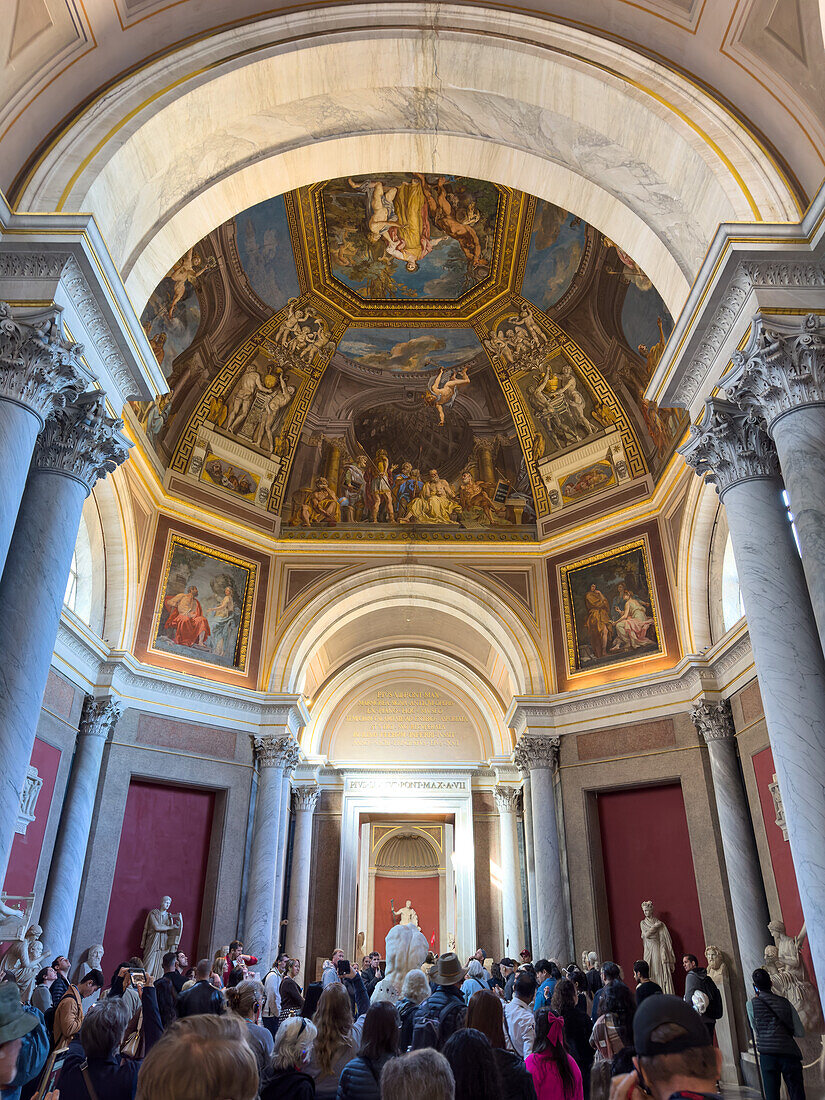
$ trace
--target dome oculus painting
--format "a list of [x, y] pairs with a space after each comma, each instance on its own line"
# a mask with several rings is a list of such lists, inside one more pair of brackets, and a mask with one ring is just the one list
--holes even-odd
[[177, 494], [194, 494], [280, 538], [387, 538], [535, 540], [560, 509], [597, 509], [623, 485], [660, 474], [686, 427], [684, 414], [646, 402], [644, 391], [672, 329], [672, 320], [655, 288], [628, 253], [572, 213], [523, 193], [469, 177], [387, 172], [321, 182], [260, 203], [215, 229], [177, 262], [151, 295], [142, 319], [171, 391], [152, 404], [134, 403], [132, 411], [146, 451]]

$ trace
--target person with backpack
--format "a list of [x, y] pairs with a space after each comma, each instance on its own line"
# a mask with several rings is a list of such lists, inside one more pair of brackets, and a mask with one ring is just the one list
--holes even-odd
[[480, 990], [487, 990], [489, 987], [486, 977], [486, 971], [481, 962], [476, 957], [470, 960], [467, 971], [467, 976], [461, 987], [461, 991], [465, 1004], [469, 1005], [469, 1002], [472, 995]]
[[424, 970], [416, 968], [408, 972], [404, 979], [401, 991], [401, 998], [396, 1006], [400, 1020], [400, 1030], [399, 1049], [401, 1053], [406, 1053], [411, 1047], [415, 1015], [418, 1008], [430, 994], [430, 987]]
[[788, 999], [772, 991], [770, 975], [764, 968], [757, 968], [752, 975], [755, 996], [747, 1002], [747, 1015], [754, 1034], [766, 1100], [779, 1100], [782, 1079], [786, 1084], [789, 1100], [805, 1100], [802, 1053], [795, 1039], [804, 1037], [805, 1031], [797, 1011]]
[[708, 974], [705, 968], [699, 967], [697, 957], [692, 954], [684, 954], [682, 963], [686, 973], [684, 1001], [695, 1008], [693, 997], [696, 992], [702, 993], [707, 1000], [704, 1011], [700, 1013], [700, 1017], [707, 1028], [711, 1039], [713, 1039], [716, 1021], [721, 1018], [723, 1011], [723, 1004], [721, 994], [712, 978]]
[[466, 1010], [461, 987], [467, 973], [453, 951], [438, 957], [430, 973], [430, 984], [434, 987], [431, 995], [421, 1004], [416, 1012], [413, 1027], [412, 1050], [430, 1047], [440, 1051], [447, 1040], [456, 1030], [464, 1025]]

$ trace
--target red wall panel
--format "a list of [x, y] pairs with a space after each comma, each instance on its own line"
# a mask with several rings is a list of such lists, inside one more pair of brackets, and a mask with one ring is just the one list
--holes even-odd
[[[785, 840], [781, 829], [776, 824], [776, 812], [769, 786], [774, 781], [775, 767], [771, 748], [767, 747], [752, 757], [753, 764], [775, 881], [783, 920], [789, 935], [797, 935], [803, 923], [803, 916], [796, 875], [789, 843]], [[811, 955], [806, 942], [803, 952], [810, 974], [814, 973]]]
[[53, 796], [62, 751], [36, 737], [30, 761], [44, 782], [36, 804], [34, 821], [29, 824], [25, 836], [16, 833], [14, 838], [3, 888], [8, 895], [27, 895], [33, 892], [36, 875]]
[[429, 942], [435, 937], [434, 952], [439, 953], [439, 876], [415, 878], [375, 876], [375, 907], [374, 916], [375, 944], [366, 946], [366, 950], [375, 949], [380, 951], [383, 958], [385, 937], [394, 923], [392, 918], [390, 900], [394, 899], [396, 911], [409, 899], [417, 913], [421, 930]]
[[214, 810], [214, 792], [133, 780], [129, 787], [104, 939], [109, 970], [134, 955], [140, 955], [143, 926], [148, 909], [158, 906], [162, 897], [168, 894], [172, 899], [172, 911], [183, 913], [184, 931], [181, 945], [193, 963], [197, 961], [196, 955]]
[[670, 930], [676, 958], [674, 984], [678, 994], [684, 991], [683, 952], [693, 953], [702, 961], [705, 943], [681, 785], [676, 783], [605, 792], [597, 796], [607, 900], [614, 960], [622, 966], [627, 984], [632, 987], [633, 962], [644, 956], [639, 924], [642, 919], [641, 901], [651, 898], [658, 914]]

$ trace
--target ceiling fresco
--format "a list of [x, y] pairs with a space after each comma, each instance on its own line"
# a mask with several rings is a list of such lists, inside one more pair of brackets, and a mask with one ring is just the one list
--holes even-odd
[[489, 182], [413, 172], [323, 181], [262, 203], [223, 224], [178, 261], [150, 297], [141, 319], [171, 389], [154, 404], [134, 403], [130, 413], [169, 491], [258, 526], [281, 538], [398, 538], [507, 541], [536, 539], [559, 509], [610, 508], [610, 496], [634, 481], [650, 490], [687, 426], [681, 411], [655, 408], [642, 395], [672, 328], [672, 320], [651, 282], [627, 253], [579, 218], [545, 201]]

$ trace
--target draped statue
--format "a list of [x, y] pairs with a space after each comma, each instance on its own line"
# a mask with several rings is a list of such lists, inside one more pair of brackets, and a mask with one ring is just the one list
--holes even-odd
[[651, 900], [643, 902], [641, 907], [645, 917], [640, 923], [640, 927], [643, 945], [644, 959], [649, 964], [651, 980], [659, 984], [665, 994], [674, 994], [673, 973], [675, 966], [675, 957], [671, 937], [666, 925], [654, 915], [654, 908]]

